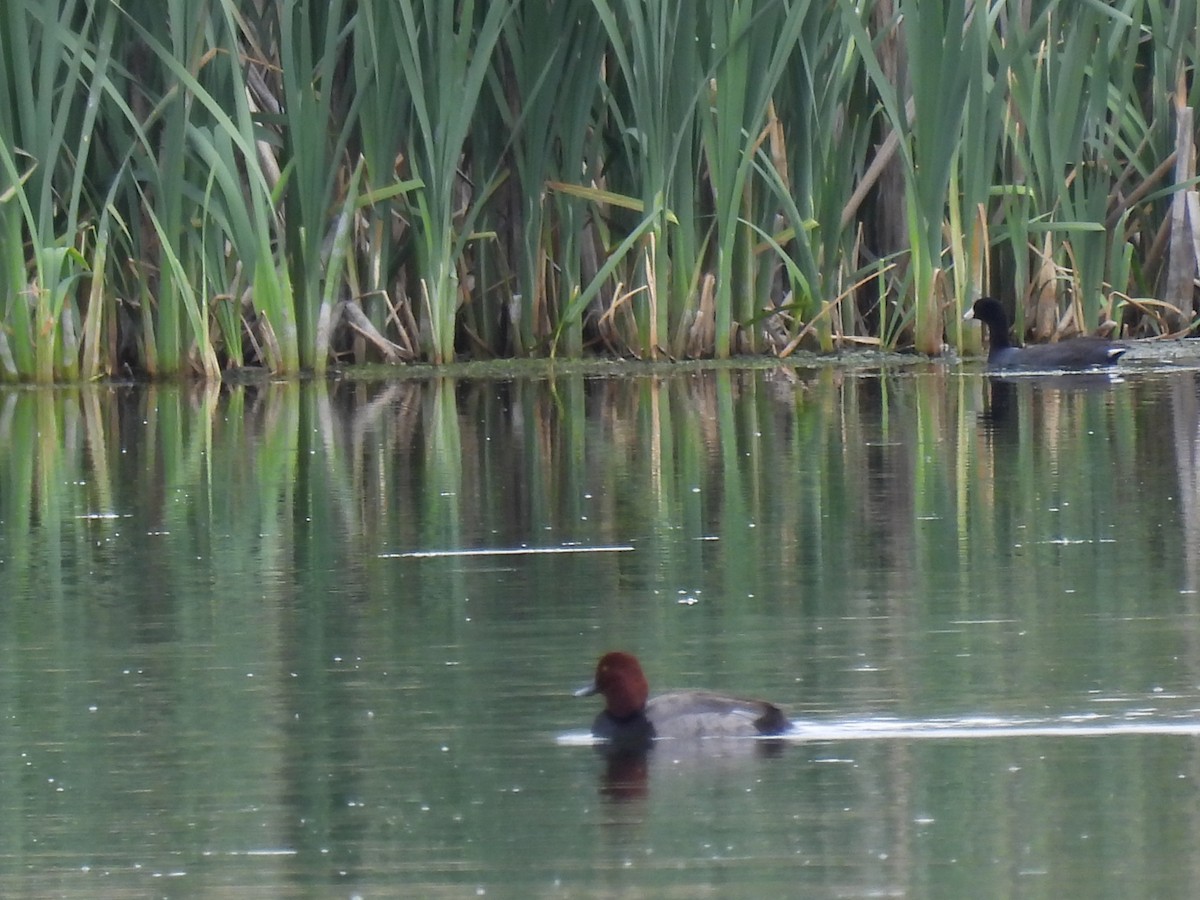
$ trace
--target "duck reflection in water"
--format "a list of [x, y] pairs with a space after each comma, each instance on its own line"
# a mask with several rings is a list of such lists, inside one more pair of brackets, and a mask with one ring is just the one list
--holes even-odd
[[650, 699], [647, 679], [636, 657], [624, 652], [609, 652], [599, 659], [592, 683], [576, 692], [576, 696], [603, 695], [606, 705], [593, 721], [592, 734], [603, 741], [597, 748], [606, 756], [605, 783], [601, 792], [618, 800], [644, 795], [648, 776], [647, 754], [659, 743], [674, 759], [726, 757], [750, 752], [778, 756], [783, 742], [760, 739], [785, 734], [792, 726], [784, 712], [772, 703], [695, 690], [670, 692]]
[[645, 797], [649, 791], [649, 748], [639, 749], [623, 749], [601, 744], [596, 749], [604, 756], [605, 764], [599, 791], [602, 796], [618, 802], [635, 800]]

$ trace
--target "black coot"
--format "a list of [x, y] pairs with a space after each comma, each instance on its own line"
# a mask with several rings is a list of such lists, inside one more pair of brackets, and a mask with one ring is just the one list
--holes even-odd
[[1095, 337], [1077, 337], [1055, 343], [1020, 347], [1012, 346], [1009, 339], [1009, 321], [1003, 306], [996, 298], [982, 297], [964, 315], [964, 320], [977, 320], [987, 327], [989, 335], [989, 349], [988, 362], [990, 367], [1005, 369], [1076, 370], [1114, 365], [1128, 348], [1104, 339]]

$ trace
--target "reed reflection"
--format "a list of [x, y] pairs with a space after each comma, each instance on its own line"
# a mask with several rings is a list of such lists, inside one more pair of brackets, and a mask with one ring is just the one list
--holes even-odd
[[1171, 388], [1172, 440], [1179, 479], [1180, 501], [1180, 514], [1183, 530], [1181, 551], [1187, 562], [1185, 588], [1194, 597], [1200, 590], [1200, 374], [1188, 373], [1174, 379]]
[[[125, 874], [116, 889], [145, 894], [151, 872], [172, 872], [181, 859], [219, 860], [220, 869], [190, 871], [195, 894], [237, 877], [263, 894], [261, 848], [281, 851], [280, 864], [324, 886], [347, 870], [370, 884], [420, 877], [428, 894], [514, 865], [514, 847], [536, 848], [542, 872], [587, 857], [584, 806], [645, 827], [613, 856], [612, 873], [649, 833], [669, 867], [693, 861], [715, 803], [729, 832], [762, 841], [744, 860], [781, 859], [780, 847], [834, 846], [879, 867], [875, 881], [920, 892], [922, 855], [964, 860], [971, 847], [1032, 846], [1031, 866], [1062, 858], [1064, 814], [1113, 847], [1141, 842], [1181, 859], [1194, 841], [1194, 815], [1150, 815], [1177, 802], [1179, 778], [1196, 773], [1195, 739], [1153, 732], [1069, 743], [1052, 736], [929, 742], [825, 735], [787, 751], [753, 740], [749, 759], [720, 752], [697, 756], [665, 742], [647, 754], [593, 757], [550, 745], [582, 715], [557, 698], [597, 645], [632, 646], [682, 684], [714, 683], [779, 700], [799, 722], [1043, 717], [1072, 722], [1101, 714], [1151, 725], [1194, 717], [1200, 654], [1196, 623], [1200, 446], [1196, 374], [1136, 376], [1098, 390], [1015, 379], [1011, 385], [942, 373], [817, 371], [787, 379], [727, 370], [625, 378], [231, 385], [216, 392], [164, 387], [0, 392], [0, 676], [9, 699], [0, 756], [15, 761], [0, 786], [11, 827], [0, 830], [0, 858], [27, 874], [48, 857]], [[1017, 877], [996, 892], [1016, 894], [1030, 883]], [[840, 745], [817, 765], [815, 745]], [[1170, 870], [1151, 859], [1137, 877]]]

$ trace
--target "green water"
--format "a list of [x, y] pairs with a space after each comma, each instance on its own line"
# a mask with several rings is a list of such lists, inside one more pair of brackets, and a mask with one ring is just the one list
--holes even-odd
[[[0, 895], [7, 897], [781, 897], [1188, 897], [1200, 876], [1200, 441], [1197, 373], [1134, 372], [1117, 384], [1026, 379], [994, 385], [976, 373], [933, 368], [889, 371], [702, 372], [650, 377], [251, 386], [213, 390], [125, 388], [0, 392]], [[714, 754], [659, 750], [615, 788], [603, 756], [569, 739], [587, 729], [597, 702], [570, 697], [603, 650], [637, 652], [655, 688], [702, 686], [770, 697], [812, 731], [772, 753]], [[881, 719], [904, 726], [891, 735], [868, 730]]]

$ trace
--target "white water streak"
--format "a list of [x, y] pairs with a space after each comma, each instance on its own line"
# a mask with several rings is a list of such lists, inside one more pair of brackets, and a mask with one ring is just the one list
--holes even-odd
[[1157, 734], [1168, 735], [1200, 736], [1200, 717], [1172, 718], [1089, 716], [1082, 715], [1035, 719], [981, 717], [923, 720], [875, 719], [822, 722], [804, 721], [794, 723], [792, 730], [782, 737], [790, 741], [837, 741], [851, 740], [1045, 737], [1084, 737]]
[[[1063, 716], [1056, 718], [1014, 718], [978, 717], [913, 720], [882, 718], [822, 721], [797, 721], [787, 733], [769, 739], [796, 743], [877, 740], [906, 740], [1053, 737], [1105, 737], [1129, 735], [1168, 735], [1200, 737], [1200, 711], [1195, 716], [1183, 718], [1155, 718], [1147, 716], [1119, 717], [1096, 715]], [[556, 736], [557, 744], [570, 746], [591, 745], [597, 741], [587, 732], [572, 732]]]
[[455, 549], [401, 552], [397, 553], [382, 553], [377, 557], [382, 559], [399, 558], [437, 558], [478, 557], [590, 553], [629, 552], [636, 548], [629, 545], [616, 545], [594, 547], [580, 546], [498, 548], [468, 549]]

